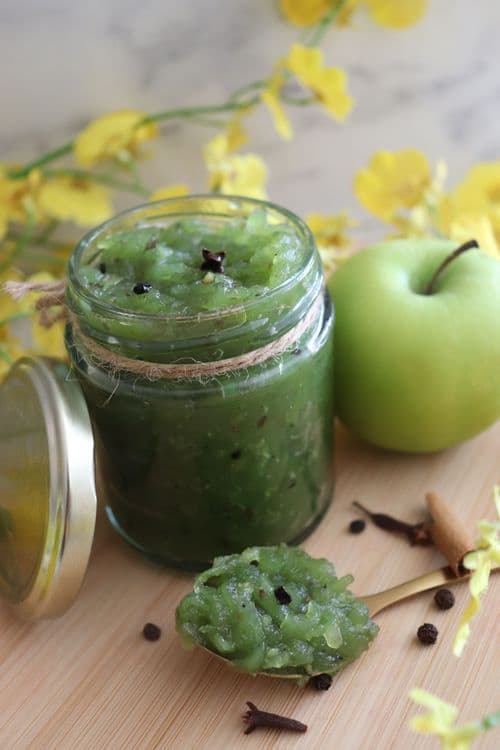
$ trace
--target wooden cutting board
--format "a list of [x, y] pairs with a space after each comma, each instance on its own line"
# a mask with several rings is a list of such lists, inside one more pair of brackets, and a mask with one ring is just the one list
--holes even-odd
[[[407, 698], [410, 687], [419, 686], [459, 705], [462, 722], [499, 709], [500, 639], [500, 574], [494, 577], [480, 614], [473, 626], [473, 637], [460, 661], [451, 655], [452, 638], [468, 595], [465, 583], [455, 586], [456, 606], [447, 612], [436, 610], [430, 591], [381, 613], [376, 619], [382, 630], [367, 654], [335, 678], [329, 692], [317, 692], [267, 678], [253, 678], [235, 672], [201, 652], [185, 652], [173, 631], [176, 602], [190, 589], [191, 577], [154, 567], [131, 550], [110, 530], [101, 514], [88, 573], [75, 605], [62, 619], [29, 625], [19, 621], [0, 605], [0, 749], [5, 750], [125, 750], [272, 749], [371, 750], [438, 748], [437, 740], [410, 733], [407, 720], [418, 711]], [[356, 515], [350, 506], [355, 497], [372, 508], [416, 521], [422, 517], [424, 492], [431, 489], [443, 494], [471, 524], [480, 517], [495, 518], [491, 487], [500, 481], [500, 422], [475, 440], [436, 456], [402, 456], [371, 449], [350, 438], [340, 427], [337, 432], [337, 483], [334, 502], [324, 522], [304, 546], [312, 554], [331, 558], [339, 574], [354, 573], [356, 594], [375, 592], [444, 564], [440, 555], [431, 548], [409, 547], [406, 542], [370, 525], [357, 537], [345, 530]], [[310, 725], [304, 736], [260, 729], [245, 737], [242, 717], [247, 699], [266, 710], [288, 714]], [[433, 622], [440, 631], [437, 645], [425, 648], [416, 641], [415, 631], [422, 622]], [[141, 634], [144, 622], [158, 623], [164, 631], [159, 642], [146, 642]], [[492, 730], [473, 746], [485, 750], [500, 747], [500, 730]]]

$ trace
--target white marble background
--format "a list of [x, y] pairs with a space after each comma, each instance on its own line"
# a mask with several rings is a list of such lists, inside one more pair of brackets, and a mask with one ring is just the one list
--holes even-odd
[[[274, 59], [294, 40], [297, 32], [280, 18], [274, 0], [37, 0], [0, 0], [0, 160], [28, 158], [67, 139], [90, 118], [113, 108], [130, 107], [154, 110], [186, 104], [217, 103], [238, 86], [267, 74]], [[290, 145], [278, 140], [264, 112], [252, 120], [253, 148], [263, 154], [271, 168], [269, 191], [273, 199], [303, 214], [313, 209], [331, 213], [347, 207], [364, 216], [352, 193], [352, 176], [376, 149], [415, 146], [433, 159], [441, 156], [449, 163], [451, 182], [458, 180], [475, 161], [500, 159], [500, 1], [488, 0], [429, 0], [430, 11], [420, 24], [398, 33], [378, 27], [363, 19], [354, 28], [331, 30], [324, 47], [328, 63], [346, 67], [357, 105], [347, 125], [339, 126], [317, 108], [293, 112], [296, 138]], [[182, 180], [198, 191], [206, 186], [199, 148], [211, 133], [198, 126], [171, 125], [165, 133], [161, 148], [146, 170], [151, 186]]]

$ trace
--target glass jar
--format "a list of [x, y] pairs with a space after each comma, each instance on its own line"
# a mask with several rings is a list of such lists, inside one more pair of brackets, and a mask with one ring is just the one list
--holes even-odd
[[[189, 569], [205, 568], [216, 555], [238, 552], [248, 546], [300, 542], [312, 531], [327, 509], [333, 492], [333, 314], [331, 301], [324, 287], [321, 263], [310, 231], [295, 215], [271, 204], [242, 198], [192, 196], [146, 205], [121, 214], [84, 237], [70, 259], [68, 277], [69, 321], [65, 337], [73, 368], [84, 391], [94, 430], [101, 491], [112, 526], [129, 542], [148, 557], [164, 564]], [[278, 286], [244, 303], [193, 315], [155, 314], [126, 310], [103, 302], [82, 283], [82, 268], [97, 257], [99, 240], [116, 233], [144, 227], [165, 227], [177, 221], [194, 218], [217, 232], [258, 210], [265, 213], [267, 221], [298, 236], [302, 252], [299, 270]], [[173, 379], [128, 371], [114, 362], [114, 356], [140, 362], [166, 364], [201, 363], [203, 371]], [[230, 371], [217, 372], [220, 362], [230, 359]], [[110, 355], [111, 363], [104, 357], [96, 357], [95, 346]], [[203, 370], [208, 363], [217, 363], [216, 372]], [[259, 353], [249, 361], [245, 355]]]

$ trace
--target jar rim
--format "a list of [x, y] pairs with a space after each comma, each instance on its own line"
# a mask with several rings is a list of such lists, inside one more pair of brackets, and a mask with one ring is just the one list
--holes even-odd
[[[176, 321], [184, 323], [195, 321], [218, 319], [233, 315], [238, 310], [250, 310], [261, 305], [261, 299], [247, 300], [243, 303], [230, 305], [219, 310], [184, 314], [160, 312], [156, 313], [133, 311], [102, 301], [84, 286], [79, 277], [80, 263], [83, 254], [91, 244], [105, 232], [121, 221], [143, 215], [143, 219], [166, 218], [173, 219], [184, 216], [205, 216], [231, 218], [241, 218], [243, 214], [229, 211], [246, 205], [269, 210], [282, 217], [297, 231], [297, 235], [302, 238], [304, 249], [304, 263], [288, 278], [277, 286], [265, 292], [267, 301], [275, 299], [292, 286], [298, 283], [310, 273], [312, 264], [319, 261], [313, 234], [303, 220], [290, 210], [272, 202], [243, 196], [199, 193], [155, 201], [146, 202], [120, 212], [92, 229], [83, 236], [74, 249], [68, 261], [68, 277], [72, 292], [89, 304], [93, 305], [94, 310], [123, 321], [131, 320], [138, 321]], [[165, 213], [158, 212], [163, 207], [174, 207], [179, 205], [179, 210]], [[221, 207], [218, 211], [214, 207]]]

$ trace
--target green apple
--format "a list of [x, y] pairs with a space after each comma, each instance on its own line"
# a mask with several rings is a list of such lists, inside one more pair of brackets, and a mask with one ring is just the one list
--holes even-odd
[[342, 422], [357, 436], [380, 447], [412, 452], [436, 451], [465, 440], [482, 431], [500, 416], [500, 262], [475, 247], [454, 257], [436, 274], [443, 261], [456, 249], [456, 243], [432, 238], [388, 241], [359, 252], [342, 265], [329, 282], [336, 312], [335, 335], [335, 388], [337, 412]]

